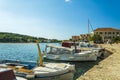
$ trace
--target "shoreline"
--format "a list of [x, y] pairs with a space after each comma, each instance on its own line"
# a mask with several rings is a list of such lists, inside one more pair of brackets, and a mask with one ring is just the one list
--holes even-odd
[[119, 50], [120, 46], [120, 43], [116, 44], [111, 44], [113, 45], [109, 44], [100, 44], [100, 46], [105, 48], [107, 50], [113, 53], [114, 54], [112, 54], [106, 58], [104, 59], [96, 65], [95, 65], [89, 70], [78, 78], [77, 80], [120, 80], [120, 74], [119, 76], [120, 72], [120, 69], [119, 71], [120, 67], [120, 48]]
[[[15, 44], [11, 42], [9, 43], [4, 43], [0, 42], [0, 44]], [[22, 44], [20, 43], [14, 43], [17, 44]], [[21, 43], [24, 44], [28, 44], [26, 43]]]
[[[0, 42], [0, 44], [33, 44], [37, 42], [33, 42], [27, 43], [28, 42], [24, 43], [26, 42], [20, 43], [19, 42], [13, 43], [12, 42], [8, 43], [10, 42], [6, 43]], [[39, 42], [42, 43], [49, 43], [47, 42]], [[53, 43], [60, 43], [58, 42], [50, 42]]]

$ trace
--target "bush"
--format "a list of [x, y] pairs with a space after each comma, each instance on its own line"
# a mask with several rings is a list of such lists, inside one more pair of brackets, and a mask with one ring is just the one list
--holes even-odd
[[93, 40], [94, 43], [103, 43], [102, 38], [100, 35], [96, 35], [96, 34], [90, 39]]

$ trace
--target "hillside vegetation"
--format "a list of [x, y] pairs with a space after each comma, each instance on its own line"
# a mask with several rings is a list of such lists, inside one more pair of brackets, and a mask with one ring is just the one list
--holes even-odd
[[[40, 40], [40, 42], [46, 42], [49, 40], [45, 38], [36, 37], [25, 35], [18, 34], [14, 33], [0, 32], [0, 42], [9, 43], [9, 42], [14, 43], [23, 43], [36, 42], [36, 40]], [[55, 39], [52, 39], [48, 42], [59, 42], [59, 41]]]

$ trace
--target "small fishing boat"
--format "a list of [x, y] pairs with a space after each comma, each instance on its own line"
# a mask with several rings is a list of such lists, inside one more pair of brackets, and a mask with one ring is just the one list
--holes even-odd
[[44, 64], [45, 67], [35, 67], [33, 70], [35, 75], [35, 79], [32, 79], [35, 80], [37, 79], [38, 80], [40, 79], [43, 80], [73, 80], [73, 78], [75, 71], [75, 66], [73, 65], [68, 64], [64, 63], [47, 63], [49, 64]]
[[75, 65], [73, 65], [65, 63], [53, 63], [45, 62], [43, 63], [42, 59], [42, 55], [40, 49], [39, 43], [37, 41], [38, 51], [39, 57], [39, 61], [35, 63], [36, 62], [26, 62], [16, 61], [12, 61], [8, 60], [0, 61], [0, 68], [9, 68], [13, 70], [15, 74], [15, 75], [26, 78], [29, 80], [73, 80], [74, 75], [75, 71]]
[[97, 54], [96, 56], [97, 52], [98, 51], [92, 50], [83, 51], [79, 50], [76, 50], [72, 48], [65, 47], [52, 45], [48, 44], [47, 46], [46, 44], [45, 52], [43, 54], [44, 59], [47, 59], [61, 61], [96, 61], [97, 59]]

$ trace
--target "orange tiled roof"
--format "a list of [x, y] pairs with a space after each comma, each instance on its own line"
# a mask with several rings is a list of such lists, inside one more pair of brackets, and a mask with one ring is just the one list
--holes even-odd
[[120, 31], [120, 30], [113, 28], [98, 28], [93, 31]]

